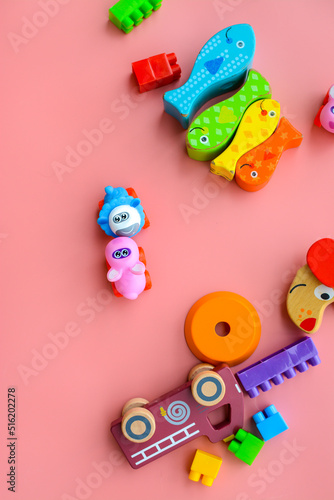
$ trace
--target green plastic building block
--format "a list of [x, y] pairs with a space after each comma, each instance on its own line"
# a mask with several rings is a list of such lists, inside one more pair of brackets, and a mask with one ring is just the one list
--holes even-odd
[[115, 26], [127, 33], [131, 32], [134, 26], [138, 26], [143, 20], [151, 15], [153, 11], [158, 10], [161, 6], [163, 0], [119, 0], [114, 6], [109, 9], [109, 18]]
[[249, 465], [251, 465], [262, 448], [264, 444], [264, 442], [255, 436], [249, 433], [242, 429], [239, 429], [235, 436], [235, 439], [232, 440], [227, 449], [236, 455], [235, 456]]
[[212, 106], [200, 114], [191, 124], [188, 129], [186, 140], [186, 145], [188, 154], [191, 158], [202, 161], [208, 161], [213, 159], [219, 155], [229, 144], [232, 140], [245, 111], [252, 104], [259, 99], [271, 98], [271, 91], [269, 83], [261, 74], [254, 70], [250, 70], [246, 81], [242, 88], [234, 95], [228, 99]]

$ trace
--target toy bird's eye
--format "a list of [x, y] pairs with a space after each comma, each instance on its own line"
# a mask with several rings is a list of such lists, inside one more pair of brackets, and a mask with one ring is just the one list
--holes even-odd
[[330, 109], [330, 110], [334, 115], [334, 107], [333, 105]]
[[334, 289], [326, 286], [324, 285], [319, 285], [319, 286], [315, 288], [314, 293], [317, 298], [323, 301], [327, 301], [332, 299], [334, 296]]
[[124, 212], [120, 214], [122, 221], [124, 221], [128, 219], [129, 218], [129, 214], [126, 212]]
[[236, 44], [236, 46], [240, 49], [244, 47], [245, 45], [246, 44], [242, 41], [238, 41]]
[[120, 215], [115, 215], [113, 218], [113, 222], [116, 223], [117, 223], [121, 222], [121, 218]]
[[121, 251], [118, 250], [114, 252], [113, 257], [117, 259], [119, 259], [121, 256]]
[[257, 178], [258, 177], [258, 173], [256, 171], [252, 171], [250, 175], [251, 175], [252, 178]]
[[129, 253], [128, 249], [124, 248], [126, 249], [122, 249], [121, 253], [123, 257], [127, 257], [129, 254]]
[[268, 112], [270, 113], [268, 113], [270, 117], [275, 117], [276, 116], [276, 112], [272, 110], [270, 111]]
[[206, 135], [202, 135], [204, 136], [201, 136], [200, 141], [202, 144], [207, 144], [209, 140], [207, 136]]

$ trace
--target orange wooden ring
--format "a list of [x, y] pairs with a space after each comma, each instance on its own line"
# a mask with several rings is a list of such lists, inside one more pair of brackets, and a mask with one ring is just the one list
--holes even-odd
[[[188, 346], [195, 356], [202, 361], [216, 365], [224, 361], [231, 366], [241, 363], [250, 357], [259, 343], [261, 332], [261, 326], [260, 319], [254, 307], [246, 299], [239, 295], [231, 292], [214, 292], [199, 299], [191, 308], [185, 320], [185, 336]], [[216, 325], [223, 322], [228, 325], [230, 330], [224, 337], [216, 333]]]

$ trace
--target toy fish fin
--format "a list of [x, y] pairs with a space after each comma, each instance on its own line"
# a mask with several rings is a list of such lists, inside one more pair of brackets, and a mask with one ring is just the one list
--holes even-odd
[[324, 106], [322, 105], [319, 110], [314, 120], [314, 125], [319, 126], [317, 127], [321, 127], [320, 116], [322, 110]]
[[107, 277], [108, 281], [113, 282], [117, 281], [121, 278], [122, 274], [122, 271], [117, 271], [116, 269], [110, 268], [107, 274]]
[[131, 269], [131, 272], [136, 275], [141, 275], [145, 273], [145, 265], [141, 262], [138, 261]]

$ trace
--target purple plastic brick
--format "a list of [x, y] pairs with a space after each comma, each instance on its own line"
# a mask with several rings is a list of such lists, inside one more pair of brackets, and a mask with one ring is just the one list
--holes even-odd
[[318, 352], [311, 338], [306, 337], [288, 346], [240, 371], [236, 374], [245, 390], [252, 399], [259, 395], [259, 387], [263, 392], [268, 391], [272, 387], [271, 383], [277, 385], [281, 384], [284, 380], [283, 376], [288, 379], [293, 378], [296, 374], [296, 370], [303, 372], [308, 370], [308, 365], [315, 366], [320, 363]]

